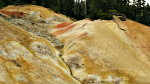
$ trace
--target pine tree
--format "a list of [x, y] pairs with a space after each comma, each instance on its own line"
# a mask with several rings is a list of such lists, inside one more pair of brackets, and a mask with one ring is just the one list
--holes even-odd
[[31, 3], [31, 4], [36, 5], [37, 3], [37, 2], [33, 0]]
[[63, 13], [63, 5], [62, 0], [57, 0], [57, 3], [55, 7], [55, 11], [58, 12]]
[[143, 12], [143, 18], [141, 19], [143, 19], [142, 23], [147, 25], [150, 26], [150, 15], [149, 17], [150, 13], [150, 5], [148, 4], [147, 4], [144, 9]]
[[94, 19], [98, 18], [98, 8], [96, 6], [96, 0], [91, 0], [89, 6], [89, 12], [88, 16], [89, 18]]
[[144, 7], [146, 1], [144, 0], [133, 0], [133, 6], [134, 4], [137, 8], [141, 8], [140, 9]]
[[67, 14], [72, 17], [74, 16], [73, 10], [74, 6], [74, 0], [63, 0], [63, 6], [64, 14]]
[[5, 5], [6, 4], [2, 1], [0, 1], [0, 8], [3, 8]]
[[133, 4], [136, 8], [135, 13], [136, 11], [136, 19], [135, 20], [139, 22], [142, 22], [143, 13], [143, 9], [145, 6], [145, 0], [133, 0]]

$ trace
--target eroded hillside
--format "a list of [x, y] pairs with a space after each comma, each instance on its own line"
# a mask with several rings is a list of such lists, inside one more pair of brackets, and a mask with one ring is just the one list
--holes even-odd
[[[41, 7], [33, 5], [26, 6], [9, 6], [1, 10], [0, 11], [1, 17], [4, 19], [0, 19], [0, 27], [1, 31], [0, 36], [0, 44], [1, 52], [0, 50], [1, 70], [5, 73], [0, 73], [0, 80], [2, 84], [52, 84], [116, 84], [150, 84], [150, 64], [149, 60], [150, 52], [149, 54], [150, 46], [149, 42], [150, 36], [150, 27], [145, 26], [136, 22], [129, 20], [125, 21], [121, 21], [114, 16], [114, 20], [97, 20], [93, 21], [87, 20], [83, 20], [74, 22], [69, 18], [63, 15], [60, 15]], [[7, 79], [11, 81], [3, 81]]]
[[94, 21], [84, 20], [79, 21], [67, 26], [61, 28], [57, 28], [57, 26], [54, 26], [54, 28], [49, 30], [51, 34], [55, 35], [59, 40], [65, 44], [64, 48], [63, 49], [63, 54], [62, 58], [64, 59], [66, 63], [71, 69], [74, 76], [84, 84], [138, 84], [148, 84], [150, 83], [150, 79], [149, 52], [149, 39], [150, 39], [149, 35], [150, 31], [149, 27], [147, 27], [138, 23], [134, 22], [130, 20], [124, 21], [124, 22], [117, 19], [116, 19], [112, 21], [98, 20]]
[[63, 15], [59, 14], [56, 13], [43, 7], [38, 6], [34, 5], [27, 5], [25, 6], [9, 6], [2, 9], [0, 11], [1, 16], [6, 20], [18, 26], [19, 26], [27, 31], [31, 32], [36, 35], [39, 36], [46, 38], [47, 40], [51, 42], [54, 47], [58, 48], [62, 48], [63, 46], [63, 44], [56, 39], [47, 32], [48, 28], [50, 28], [55, 25], [59, 24], [63, 22], [74, 22], [71, 19]]
[[33, 34], [29, 33], [24, 30], [13, 25], [5, 21], [1, 18], [0, 19], [0, 65], [0, 84], [62, 84], [62, 82], [66, 84], [71, 84], [69, 83], [76, 84], [81, 84], [71, 76], [70, 73], [69, 69], [59, 57], [59, 51], [54, 48], [48, 41], [41, 37], [34, 36]]

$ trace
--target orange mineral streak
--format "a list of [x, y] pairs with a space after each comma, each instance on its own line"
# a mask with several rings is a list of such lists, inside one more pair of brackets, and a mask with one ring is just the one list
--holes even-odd
[[0, 13], [10, 16], [21, 17], [25, 15], [25, 13], [17, 11], [10, 11], [4, 10], [0, 10]]
[[54, 36], [62, 35], [64, 33], [70, 30], [74, 27], [76, 26], [76, 24], [72, 24], [74, 25], [71, 25], [62, 30], [59, 30], [53, 33]]
[[74, 39], [82, 39], [88, 35], [88, 34], [89, 33], [85, 32], [83, 33]]
[[13, 11], [20, 11], [28, 13], [33, 12], [39, 12], [39, 16], [44, 19], [51, 17], [56, 16], [60, 18], [62, 18], [68, 21], [72, 21], [72, 20], [64, 15], [56, 13], [52, 10], [50, 10], [41, 6], [31, 5], [19, 5], [17, 6], [11, 5], [8, 6], [3, 8], [4, 10]]
[[55, 28], [59, 28], [57, 29], [62, 28], [69, 26], [69, 25], [73, 23], [65, 22], [60, 24], [59, 24], [55, 26], [53, 27]]

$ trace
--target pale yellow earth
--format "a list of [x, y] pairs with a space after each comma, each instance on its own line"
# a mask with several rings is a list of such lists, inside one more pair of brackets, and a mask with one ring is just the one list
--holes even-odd
[[[93, 21], [89, 20], [82, 20], [74, 22], [69, 18], [63, 15], [61, 15], [42, 7], [33, 5], [29, 5], [25, 6], [9, 6], [4, 8], [3, 10], [10, 11], [19, 11], [33, 15], [37, 15], [38, 19], [36, 20], [46, 20], [47, 28], [40, 26], [51, 35], [52, 35], [64, 44], [63, 48], [58, 50], [54, 48], [53, 43], [52, 43], [44, 38], [32, 34], [39, 32], [37, 31], [35, 32], [27, 30], [24, 30], [24, 28], [17, 27], [18, 25], [15, 26], [8, 22], [0, 18], [0, 84], [150, 84], [150, 27], [141, 24], [131, 20], [121, 21], [115, 16], [113, 20], [97, 20]], [[38, 21], [32, 25], [33, 27], [39, 25]], [[38, 30], [35, 28], [30, 28], [33, 30]], [[56, 24], [52, 24], [53, 20]], [[45, 33], [42, 35], [48, 35]], [[27, 25], [26, 23], [22, 25]], [[50, 24], [51, 26], [47, 25]]]
[[67, 19], [69, 21], [71, 21], [69, 17], [67, 17], [64, 15], [55, 13], [55, 12], [46, 8], [40, 6], [34, 5], [25, 5], [21, 6], [23, 5], [17, 6], [9, 5], [11, 6], [8, 6], [4, 8], [3, 9], [3, 10], [12, 11], [19, 11], [27, 13], [33, 12], [37, 12], [41, 14], [39, 14], [40, 16], [41, 17], [45, 19], [53, 16], [56, 16]]
[[35, 36], [32, 34], [25, 31], [24, 30], [9, 23], [0, 18], [0, 84], [63, 84], [61, 83], [68, 84], [80, 84], [78, 81], [73, 78], [70, 74], [69, 68], [66, 65], [59, 57], [59, 51], [54, 48], [48, 41], [43, 38]]
[[[76, 26], [62, 34], [58, 35], [57, 34], [57, 38], [61, 40], [65, 45], [63, 49], [63, 53], [62, 57], [71, 69], [74, 76], [84, 84], [101, 84], [102, 82], [105, 84], [150, 84], [150, 74], [149, 57], [150, 55], [149, 50], [150, 46], [149, 42], [150, 36], [150, 27], [145, 26], [136, 22], [129, 20], [123, 22], [117, 19], [112, 21], [101, 20], [91, 21], [87, 20], [83, 20], [76, 22], [71, 25], [76, 24]], [[50, 30], [50, 33], [55, 34], [56, 31], [61, 31], [66, 28], [62, 28], [56, 29], [54, 28]]]

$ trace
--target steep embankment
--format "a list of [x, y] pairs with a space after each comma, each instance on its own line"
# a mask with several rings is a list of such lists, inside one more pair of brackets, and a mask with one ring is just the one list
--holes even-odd
[[94, 21], [84, 20], [82, 20], [66, 26], [58, 27], [60, 28], [56, 27], [59, 25], [54, 26], [53, 28], [49, 30], [51, 34], [55, 35], [60, 41], [64, 43], [63, 53], [62, 57], [65, 61], [67, 65], [71, 68], [73, 74], [81, 83], [86, 84], [102, 84], [100, 83], [109, 84], [149, 84], [150, 82], [150, 75], [149, 56], [150, 56], [148, 51], [149, 51], [150, 28], [135, 22], [128, 20], [123, 22], [117, 19], [113, 21], [98, 20]]
[[120, 22], [118, 23], [124, 25], [128, 28], [128, 32], [126, 33], [131, 40], [136, 43], [136, 46], [133, 46], [139, 50], [139, 51], [143, 51], [140, 53], [144, 54], [143, 53], [146, 55], [142, 56], [144, 59], [142, 60], [148, 64], [150, 64], [150, 60], [149, 62], [150, 58], [150, 27], [144, 25], [133, 21], [131, 20], [126, 20], [128, 21]]
[[[0, 77], [0, 81], [1, 81], [7, 84], [22, 83], [26, 84], [30, 83], [41, 84], [79, 84], [78, 81], [83, 84], [150, 84], [150, 61], [149, 63], [150, 55], [150, 27], [145, 26], [136, 22], [129, 20], [125, 21], [121, 21], [114, 17], [114, 20], [97, 20], [93, 21], [87, 20], [83, 20], [75, 22], [63, 15], [57, 14], [45, 8], [33, 5], [29, 5], [27, 6], [10, 6], [6, 7], [0, 11], [0, 13], [4, 19], [16, 25], [21, 27], [21, 29], [3, 20], [0, 20], [0, 28], [2, 32], [0, 32], [0, 58], [1, 62], [0, 69], [5, 73], [1, 73]], [[58, 57], [61, 56], [62, 60]], [[27, 32], [33, 33], [33, 35]], [[6, 79], [11, 81], [5, 81]], [[44, 39], [40, 37], [46, 38]], [[54, 49], [57, 48], [58, 50]], [[76, 78], [77, 80], [73, 79]]]
[[34, 34], [29, 33], [24, 30], [9, 23], [0, 18], [0, 64], [0, 84], [63, 84], [61, 83], [68, 84], [81, 84], [77, 81], [71, 76], [68, 68], [64, 63], [59, 57], [59, 55], [60, 53], [47, 41], [43, 38], [32, 35]]
[[1, 13], [4, 18], [5, 19], [13, 24], [17, 25], [18, 26], [19, 26], [27, 31], [28, 31], [38, 36], [44, 37], [45, 38], [52, 43], [52, 44], [55, 48], [59, 48], [58, 49], [63, 47], [63, 44], [56, 39], [47, 32], [48, 28], [50, 28], [54, 25], [61, 24], [59, 23], [66, 22], [74, 22], [71, 19], [63, 15], [59, 14], [56, 13], [43, 7], [34, 5], [27, 5], [23, 6], [9, 6], [4, 8], [0, 10], [0, 15]]

